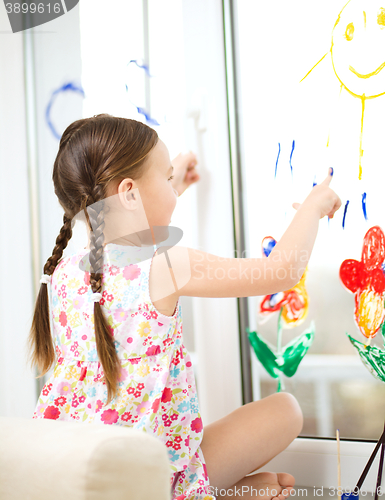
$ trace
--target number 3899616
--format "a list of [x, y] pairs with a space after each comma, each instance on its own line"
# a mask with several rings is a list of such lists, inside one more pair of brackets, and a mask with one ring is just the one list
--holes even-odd
[[54, 13], [58, 14], [58, 13], [62, 12], [62, 7], [60, 3], [55, 3], [54, 5], [41, 3], [6, 3], [6, 10], [8, 14], [13, 13], [23, 13], [25, 14], [29, 12], [33, 14], [36, 13]]

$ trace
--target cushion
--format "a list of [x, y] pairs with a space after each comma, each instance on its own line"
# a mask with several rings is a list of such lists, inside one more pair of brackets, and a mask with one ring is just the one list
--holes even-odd
[[151, 500], [170, 500], [170, 468], [166, 447], [157, 438], [142, 431], [126, 427], [42, 419], [31, 419], [0, 417], [0, 500], [42, 500], [55, 498], [55, 500]]

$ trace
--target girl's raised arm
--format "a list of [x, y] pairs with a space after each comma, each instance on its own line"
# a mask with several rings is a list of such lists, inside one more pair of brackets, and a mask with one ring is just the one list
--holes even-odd
[[245, 297], [271, 294], [289, 289], [299, 282], [309, 261], [317, 233], [319, 220], [327, 215], [331, 218], [341, 205], [341, 200], [329, 186], [332, 176], [332, 170], [322, 183], [314, 187], [309, 195], [301, 205], [293, 204], [298, 210], [289, 226], [268, 257], [256, 258], [225, 258], [194, 249], [183, 247], [163, 247], [163, 250], [167, 248], [167, 257], [159, 251], [154, 260], [156, 288], [154, 301], [170, 296], [174, 298], [180, 296], [213, 297]]

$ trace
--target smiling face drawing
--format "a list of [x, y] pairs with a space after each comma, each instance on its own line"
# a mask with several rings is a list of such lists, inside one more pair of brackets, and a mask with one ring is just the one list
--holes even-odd
[[331, 53], [334, 71], [341, 84], [355, 97], [366, 98], [373, 98], [385, 94], [385, 0], [350, 0], [341, 11], [333, 28]]

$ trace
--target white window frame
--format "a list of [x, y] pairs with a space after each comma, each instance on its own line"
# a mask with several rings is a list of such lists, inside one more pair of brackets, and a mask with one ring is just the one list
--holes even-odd
[[[208, 129], [206, 137], [209, 148], [203, 152], [208, 155], [215, 154], [221, 163], [222, 171], [226, 165], [233, 176], [229, 181], [237, 189], [239, 180], [234, 175], [239, 157], [237, 138], [236, 108], [235, 67], [233, 33], [235, 22], [231, 23], [231, 16], [234, 11], [233, 0], [194, 1], [195, 15], [189, 5], [188, 0], [183, 0], [185, 16], [194, 16], [190, 21], [200, 18], [199, 30], [187, 29], [185, 36], [185, 48], [187, 56], [194, 54], [186, 69], [186, 96], [191, 99], [191, 81], [196, 82], [196, 74], [207, 69], [205, 76], [209, 93], [209, 101], [216, 104], [216, 115], [212, 114], [212, 126]], [[235, 337], [233, 328], [243, 331], [238, 320], [243, 309], [239, 309], [240, 299], [210, 299], [210, 307], [208, 299], [196, 299], [195, 318], [199, 318], [197, 322], [197, 353], [199, 360], [198, 385], [204, 423], [209, 423], [235, 409], [239, 400], [235, 392], [242, 395], [242, 378], [235, 371], [241, 368], [238, 362], [232, 364], [231, 360], [240, 355], [241, 349], [227, 340]], [[306, 487], [337, 487], [337, 444], [335, 439], [323, 438], [297, 438], [287, 449], [259, 470], [286, 471], [293, 474], [296, 479], [296, 484]], [[345, 489], [352, 489], [360, 476], [375, 446], [375, 441], [341, 439], [340, 447], [341, 455], [341, 486]], [[210, 246], [221, 244], [221, 255], [235, 251], [223, 233], [214, 230], [200, 233], [198, 240], [204, 250], [210, 251]], [[210, 26], [211, 42], [218, 50], [216, 59], [210, 67], [198, 62], [210, 57], [203, 33]], [[363, 486], [367, 485], [367, 491], [371, 491], [375, 488], [378, 465], [378, 454]], [[218, 317], [225, 314], [226, 324], [220, 335], [216, 331], [221, 327], [216, 322]], [[227, 200], [222, 202], [221, 208], [227, 212], [232, 199], [236, 194], [232, 191]], [[220, 379], [228, 381], [233, 380], [225, 395]], [[228, 121], [227, 131], [223, 126], [223, 108], [226, 109]], [[234, 223], [234, 242], [239, 235], [239, 227]], [[233, 214], [238, 215], [239, 206], [235, 206]], [[227, 146], [227, 160], [223, 156], [223, 152]], [[222, 48], [217, 43], [224, 36]], [[215, 94], [210, 94], [210, 88], [216, 88]], [[242, 366], [245, 371], [250, 371], [250, 367]], [[229, 193], [225, 189], [223, 200]], [[203, 186], [198, 186], [197, 190], [204, 190]], [[223, 397], [227, 397], [227, 404], [223, 402]], [[215, 197], [216, 186], [212, 183]]]

